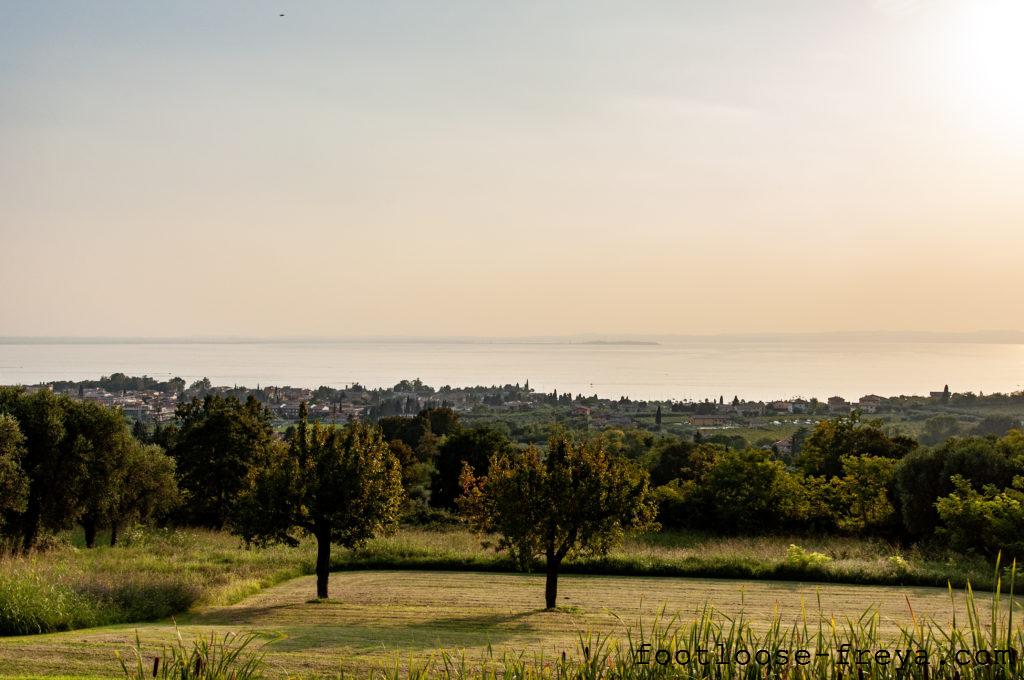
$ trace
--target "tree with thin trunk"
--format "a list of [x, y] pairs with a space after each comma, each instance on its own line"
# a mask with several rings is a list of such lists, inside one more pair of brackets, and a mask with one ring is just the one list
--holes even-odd
[[176, 481], [174, 460], [159, 446], [154, 444], [144, 445], [132, 437], [125, 453], [123, 465], [120, 471], [115, 495], [110, 506], [107, 521], [110, 527], [110, 546], [116, 546], [121, 527], [128, 523], [150, 522], [174, 508], [179, 501], [179, 494]]
[[460, 510], [479, 533], [498, 535], [497, 550], [507, 550], [522, 570], [531, 570], [542, 558], [546, 572], [545, 605], [548, 610], [556, 607], [558, 578], [563, 561], [575, 554], [604, 555], [619, 541], [627, 530], [641, 531], [655, 529], [656, 507], [650, 491], [647, 473], [630, 460], [607, 453], [597, 439], [577, 444], [564, 435], [557, 435], [550, 440], [546, 456], [533, 447], [518, 455], [501, 454], [492, 459], [486, 476], [478, 477], [468, 465], [461, 476], [463, 495], [459, 500]]
[[79, 522], [83, 528], [86, 547], [95, 548], [97, 532], [110, 518], [115, 500], [120, 490], [128, 449], [136, 441], [130, 432], [120, 411], [94, 402], [69, 402], [67, 417], [69, 429], [75, 433], [75, 446], [85, 464], [85, 473], [80, 481], [77, 496], [83, 507]]
[[298, 424], [287, 446], [278, 446], [265, 467], [255, 468], [236, 506], [232, 528], [249, 544], [283, 543], [295, 546], [303, 535], [312, 535], [317, 541], [317, 598], [327, 598], [332, 542], [347, 549], [359, 547], [372, 537], [395, 531], [403, 497], [400, 463], [387, 446], [378, 428], [355, 421], [341, 427], [323, 427], [317, 423], [308, 426], [306, 406], [303, 402]]

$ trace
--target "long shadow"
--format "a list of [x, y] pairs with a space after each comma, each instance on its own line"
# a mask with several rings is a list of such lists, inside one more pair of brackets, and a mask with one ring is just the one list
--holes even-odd
[[337, 645], [359, 653], [382, 651], [401, 653], [442, 649], [452, 650], [502, 643], [530, 630], [530, 625], [526, 619], [543, 610], [534, 610], [515, 614], [490, 613], [465, 617], [441, 617], [432, 620], [395, 625], [326, 625], [290, 626], [287, 637], [275, 641], [269, 651], [293, 652]]
[[[256, 627], [262, 626], [261, 621], [273, 613], [308, 606], [305, 602], [292, 602], [273, 605], [244, 607], [233, 606], [192, 613], [185, 616], [178, 617], [177, 622], [181, 625], [250, 625]], [[268, 623], [268, 627], [274, 627], [275, 623]]]

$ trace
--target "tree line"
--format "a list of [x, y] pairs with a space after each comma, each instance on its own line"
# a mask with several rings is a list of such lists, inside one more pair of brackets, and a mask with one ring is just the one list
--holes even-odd
[[559, 568], [575, 554], [605, 554], [626, 531], [667, 527], [736, 534], [799, 532], [878, 536], [894, 542], [933, 542], [966, 552], [1024, 554], [1024, 433], [1015, 429], [1000, 437], [954, 437], [927, 447], [854, 414], [822, 422], [804, 436], [797, 453], [788, 456], [747, 446], [741, 438], [688, 439], [637, 432], [572, 433], [555, 429], [547, 444], [522, 446], [493, 424], [466, 425], [451, 408], [429, 408], [411, 417], [383, 417], [377, 423], [351, 422], [341, 427], [309, 423], [304, 404], [298, 424], [276, 434], [268, 410], [256, 400], [210, 395], [179, 405], [173, 426], [131, 429], [119, 410], [48, 393], [5, 388], [0, 389], [0, 533], [8, 544], [30, 551], [43, 535], [81, 524], [90, 547], [101, 530], [110, 530], [112, 545], [125, 522], [154, 521], [230, 530], [251, 544], [296, 543], [305, 535], [316, 539], [317, 596], [327, 598], [331, 545], [353, 548], [406, 522], [428, 522], [458, 517], [481, 533], [498, 537], [496, 544], [525, 569], [541, 564], [547, 573], [546, 604], [555, 606]]
[[23, 551], [34, 549], [42, 534], [63, 530], [77, 522], [83, 526], [87, 546], [93, 547], [99, 527], [111, 529], [111, 544], [116, 544], [119, 528], [129, 521], [147, 521], [171, 508], [178, 496], [174, 461], [158, 446], [144, 444], [132, 435], [120, 411], [89, 402], [77, 401], [45, 391], [28, 394], [14, 388], [0, 388], [0, 536]]

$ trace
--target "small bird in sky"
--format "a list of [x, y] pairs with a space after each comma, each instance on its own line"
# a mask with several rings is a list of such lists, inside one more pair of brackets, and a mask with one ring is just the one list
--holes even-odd
[[284, 17], [285, 15], [286, 14], [283, 13], [279, 14], [279, 17]]

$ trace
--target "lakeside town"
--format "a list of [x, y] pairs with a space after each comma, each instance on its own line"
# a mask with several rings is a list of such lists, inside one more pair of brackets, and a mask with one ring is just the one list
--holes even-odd
[[147, 376], [135, 377], [117, 373], [95, 380], [51, 382], [24, 387], [29, 391], [44, 390], [121, 409], [125, 416], [145, 427], [159, 427], [173, 423], [179, 405], [212, 395], [256, 400], [265, 406], [281, 430], [298, 419], [301, 404], [306, 402], [310, 419], [326, 423], [342, 423], [354, 420], [377, 421], [383, 417], [412, 416], [429, 408], [450, 408], [466, 421], [501, 421], [512, 425], [544, 422], [591, 430], [636, 429], [693, 437], [721, 435], [744, 436], [749, 443], [785, 454], [795, 447], [793, 439], [825, 418], [856, 413], [885, 423], [917, 436], [939, 417], [947, 434], [989, 428], [995, 431], [1024, 424], [1024, 393], [994, 394], [957, 393], [947, 385], [926, 395], [883, 396], [869, 393], [852, 401], [836, 395], [822, 399], [798, 397], [766, 401], [744, 400], [738, 395], [719, 395], [701, 400], [637, 400], [624, 396], [616, 399], [580, 394], [534, 391], [529, 383], [466, 387], [430, 386], [417, 379], [403, 380], [391, 387], [371, 388], [355, 383], [338, 388], [259, 385], [254, 387], [215, 385], [205, 378], [189, 384], [180, 377], [162, 381]]

